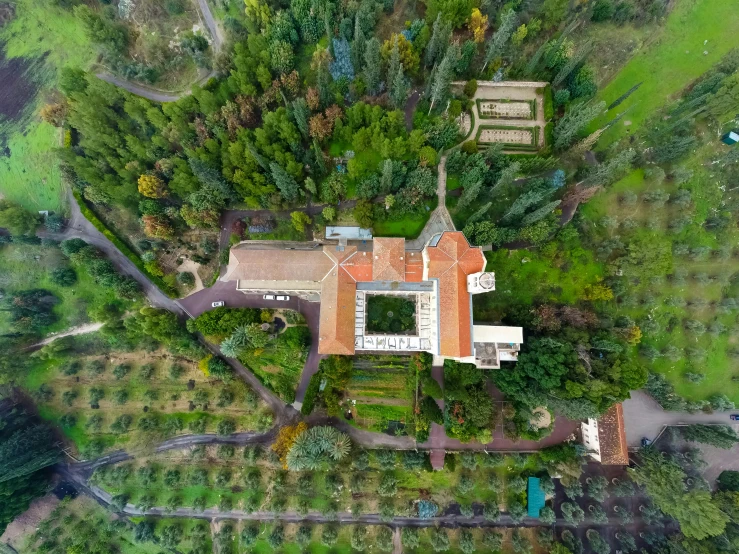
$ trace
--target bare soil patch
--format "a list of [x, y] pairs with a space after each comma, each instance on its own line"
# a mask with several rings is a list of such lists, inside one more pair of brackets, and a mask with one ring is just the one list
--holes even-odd
[[53, 510], [60, 502], [52, 493], [33, 501], [27, 511], [21, 514], [12, 521], [8, 526], [2, 535], [0, 535], [0, 544], [7, 544], [16, 549], [20, 549], [26, 536], [34, 531], [42, 520], [47, 519]]

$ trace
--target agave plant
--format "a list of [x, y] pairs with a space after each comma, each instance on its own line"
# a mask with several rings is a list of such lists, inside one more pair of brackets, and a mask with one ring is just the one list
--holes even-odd
[[349, 454], [351, 447], [350, 439], [346, 434], [328, 426], [321, 426], [312, 428], [298, 436], [287, 455], [287, 465], [290, 470], [298, 471], [319, 469], [328, 462], [338, 462]]

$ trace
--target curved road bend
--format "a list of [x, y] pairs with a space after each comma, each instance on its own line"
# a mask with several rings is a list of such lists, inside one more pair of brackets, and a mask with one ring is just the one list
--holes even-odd
[[[302, 402], [311, 377], [318, 371], [319, 362], [322, 356], [318, 354], [318, 335], [320, 316], [320, 303], [304, 301], [294, 296], [287, 302], [264, 300], [263, 295], [247, 295], [237, 290], [235, 281], [224, 282], [219, 280], [214, 286], [200, 291], [179, 301], [181, 305], [190, 316], [195, 317], [212, 308], [212, 303], [216, 301], [224, 301], [227, 307], [240, 308], [254, 308], [291, 309], [303, 314], [311, 334], [311, 345], [306, 362], [303, 369], [296, 394], [296, 402]], [[252, 377], [246, 379], [251, 385], [254, 380], [272, 396], [275, 395], [263, 386], [252, 373], [237, 361], [232, 359], [228, 360], [238, 372], [243, 375], [241, 368]], [[273, 407], [273, 411], [277, 414], [278, 410]], [[283, 401], [278, 399], [281, 404], [285, 406]]]
[[152, 306], [166, 309], [180, 316], [185, 314], [179, 305], [165, 294], [155, 285], [101, 232], [89, 221], [82, 214], [79, 205], [68, 187], [67, 196], [70, 212], [70, 218], [64, 231], [60, 233], [50, 233], [43, 231], [36, 233], [43, 238], [49, 238], [59, 241], [75, 238], [80, 238], [93, 245], [104, 252], [120, 273], [133, 277], [138, 282]]
[[[197, 80], [185, 90], [178, 92], [162, 90], [129, 81], [106, 72], [99, 72], [95, 75], [100, 79], [138, 96], [162, 103], [175, 101], [184, 96], [191, 94], [191, 87], [196, 84], [204, 84], [218, 74], [214, 69], [204, 74], [199, 74]], [[211, 37], [213, 50], [217, 56], [225, 42], [224, 33], [216, 21], [208, 4], [207, 0], [198, 0], [200, 14], [203, 22], [207, 28]]]

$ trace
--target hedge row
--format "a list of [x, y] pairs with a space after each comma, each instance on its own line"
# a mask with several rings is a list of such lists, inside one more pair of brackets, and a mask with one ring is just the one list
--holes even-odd
[[305, 393], [303, 402], [301, 408], [301, 413], [304, 415], [309, 415], [313, 410], [315, 406], [315, 402], [319, 392], [322, 375], [320, 371], [311, 377], [311, 379]]
[[171, 297], [177, 297], [177, 292], [174, 288], [167, 284], [158, 276], [151, 274], [146, 268], [144, 263], [138, 255], [134, 252], [120, 239], [109, 230], [105, 225], [89, 207], [78, 191], [73, 191], [73, 194], [79, 206], [81, 212], [87, 220], [109, 240], [115, 245], [117, 249], [121, 252], [145, 275], [166, 294]]
[[[536, 113], [537, 109], [536, 100], [497, 99], [476, 99], [477, 110], [481, 119], [490, 120], [510, 120], [523, 119], [536, 120]], [[525, 103], [529, 105], [531, 110], [531, 116], [526, 118], [507, 116], [503, 116], [483, 115], [481, 105], [483, 102], [508, 103]]]

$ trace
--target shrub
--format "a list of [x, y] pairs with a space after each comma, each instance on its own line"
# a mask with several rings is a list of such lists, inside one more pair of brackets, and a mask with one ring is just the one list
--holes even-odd
[[126, 364], [119, 364], [113, 369], [113, 374], [116, 379], [119, 380], [126, 376], [130, 371], [130, 366]]
[[476, 140], [472, 139], [464, 142], [461, 146], [461, 151], [465, 153], [470, 155], [478, 153], [478, 145]]
[[478, 84], [475, 79], [471, 79], [465, 83], [463, 90], [464, 95], [471, 99], [473, 98], [478, 88]]
[[68, 287], [74, 285], [77, 281], [77, 275], [73, 268], [66, 267], [57, 268], [52, 271], [50, 275], [50, 278], [53, 283], [59, 286]]

